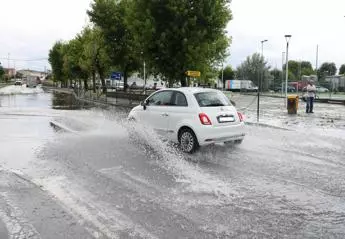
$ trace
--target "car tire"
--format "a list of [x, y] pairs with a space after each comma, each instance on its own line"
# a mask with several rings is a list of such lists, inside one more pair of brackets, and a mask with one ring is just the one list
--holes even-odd
[[195, 134], [191, 129], [187, 128], [183, 128], [179, 133], [178, 139], [180, 148], [183, 152], [191, 154], [195, 152], [199, 147], [199, 145]]

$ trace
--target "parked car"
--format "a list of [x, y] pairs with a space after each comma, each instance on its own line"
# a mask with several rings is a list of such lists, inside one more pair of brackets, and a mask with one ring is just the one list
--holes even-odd
[[[282, 92], [282, 88], [284, 93], [285, 91], [285, 85], [283, 88], [280, 86], [278, 86], [274, 88], [274, 91], [277, 92]], [[288, 92], [293, 93], [291, 92], [296, 92], [296, 89], [294, 87], [290, 86], [288, 86], [287, 89]]]
[[16, 81], [15, 81], [14, 85], [17, 86], [22, 86], [22, 81], [18, 80]]
[[321, 86], [316, 86], [316, 91], [319, 93], [324, 93], [329, 92], [329, 89], [326, 88]]
[[[316, 86], [316, 92], [319, 93], [324, 93], [329, 92], [329, 89], [326, 88], [321, 86]], [[303, 92], [306, 92], [307, 91], [307, 87], [304, 87], [303, 90]]]
[[232, 143], [241, 144], [245, 136], [244, 119], [243, 115], [237, 111], [228, 98], [220, 91], [212, 89], [195, 88], [187, 87], [186, 88], [170, 89], [165, 89], [157, 91], [150, 96], [138, 106], [132, 109], [128, 116], [128, 119], [135, 120], [145, 125], [149, 125], [162, 135], [168, 139], [179, 144], [182, 151], [189, 153], [193, 153], [201, 146], [217, 143]]

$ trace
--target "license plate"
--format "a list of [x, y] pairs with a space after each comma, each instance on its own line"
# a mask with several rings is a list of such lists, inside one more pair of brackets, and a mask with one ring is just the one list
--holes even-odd
[[236, 119], [232, 116], [228, 116], [230, 117], [219, 117], [218, 119], [219, 123], [221, 123], [234, 122], [235, 120]]

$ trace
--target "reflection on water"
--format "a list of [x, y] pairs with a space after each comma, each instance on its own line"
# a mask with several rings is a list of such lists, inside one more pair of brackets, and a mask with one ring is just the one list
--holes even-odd
[[73, 94], [57, 92], [53, 92], [52, 103], [52, 108], [55, 109], [74, 110], [89, 108], [91, 107], [86, 103], [78, 101]]

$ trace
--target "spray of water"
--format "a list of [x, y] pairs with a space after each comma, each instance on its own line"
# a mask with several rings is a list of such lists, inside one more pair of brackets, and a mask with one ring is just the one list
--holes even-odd
[[212, 175], [202, 169], [196, 164], [187, 159], [193, 158], [181, 152], [177, 146], [163, 139], [152, 129], [146, 126], [136, 122], [121, 122], [128, 129], [130, 136], [135, 143], [141, 146], [140, 148], [145, 150], [149, 158], [157, 161], [159, 165], [169, 172], [170, 172], [175, 176], [176, 182], [182, 184], [182, 193], [192, 193], [211, 194], [220, 197], [227, 197], [236, 196], [239, 194], [234, 190], [233, 190], [230, 183]]
[[39, 87], [33, 88], [27, 88], [26, 85], [18, 86], [14, 86], [14, 85], [12, 86], [8, 86], [0, 89], [0, 95], [8, 95], [25, 94], [37, 94], [42, 93], [44, 92], [42, 88], [38, 86]]
[[68, 112], [62, 117], [54, 119], [65, 124], [68, 128], [73, 129], [78, 132], [79, 136], [84, 137], [92, 137], [92, 135], [121, 138], [120, 142], [128, 142], [134, 144], [137, 149], [145, 153], [146, 159], [155, 162], [159, 167], [164, 169], [168, 174], [174, 177], [177, 185], [176, 193], [183, 196], [197, 193], [201, 195], [216, 196], [216, 198], [224, 200], [230, 199], [235, 196], [238, 197], [238, 191], [233, 188], [229, 179], [222, 178], [217, 175], [213, 175], [209, 172], [201, 168], [198, 163], [203, 160], [210, 161], [210, 158], [205, 159], [203, 155], [207, 155], [211, 157], [214, 153], [205, 153], [209, 149], [203, 149], [204, 153], [201, 152], [195, 155], [190, 155], [182, 153], [178, 146], [166, 140], [159, 135], [151, 128], [146, 125], [126, 120], [127, 112], [104, 111], [95, 109], [87, 111], [79, 111], [72, 114]]

